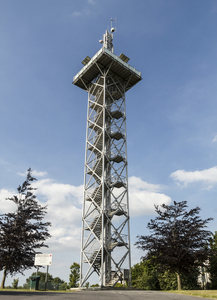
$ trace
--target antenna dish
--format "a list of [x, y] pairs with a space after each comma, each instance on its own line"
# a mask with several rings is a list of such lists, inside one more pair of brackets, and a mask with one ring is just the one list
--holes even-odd
[[99, 40], [99, 43], [103, 44], [103, 40], [101, 40], [103, 39]]
[[111, 30], [111, 32], [115, 32], [115, 28], [112, 27]]

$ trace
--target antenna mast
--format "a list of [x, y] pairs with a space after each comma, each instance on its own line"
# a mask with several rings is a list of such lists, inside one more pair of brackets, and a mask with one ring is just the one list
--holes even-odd
[[112, 23], [113, 21], [116, 22], [116, 18], [114, 19], [111, 18], [111, 30], [113, 28]]
[[111, 26], [110, 33], [107, 29], [104, 35], [103, 36], [103, 40], [99, 40], [100, 43], [103, 44], [103, 47], [106, 48], [113, 53], [114, 52], [113, 45], [113, 32], [115, 32], [115, 28], [113, 27], [112, 26], [112, 22], [115, 21], [116, 23], [116, 19], [112, 19], [111, 17]]

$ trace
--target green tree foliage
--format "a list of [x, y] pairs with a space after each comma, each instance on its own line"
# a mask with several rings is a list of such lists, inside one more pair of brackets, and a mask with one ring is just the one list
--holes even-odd
[[[178, 289], [177, 277], [176, 273], [173, 273], [168, 270], [165, 270], [167, 271], [158, 274], [158, 278], [161, 291], [162, 290], [174, 290]], [[181, 274], [182, 280], [182, 289], [185, 290], [195, 290], [199, 288], [198, 282], [198, 278], [199, 272], [196, 270], [195, 270], [188, 274], [186, 273]]]
[[89, 287], [99, 287], [99, 284], [93, 284]]
[[62, 284], [66, 282], [58, 277], [54, 277], [56, 278], [53, 278], [52, 282], [55, 283]]
[[181, 277], [184, 274], [190, 274], [201, 266], [204, 266], [204, 263], [208, 258], [210, 254], [210, 250], [207, 246], [211, 235], [211, 232], [204, 229], [212, 218], [202, 220], [198, 215], [200, 211], [199, 207], [187, 211], [187, 201], [175, 202], [171, 205], [161, 205], [161, 210], [158, 205], [154, 207], [157, 214], [156, 219], [151, 219], [147, 226], [147, 227], [151, 232], [151, 234], [147, 236], [138, 236], [138, 240], [136, 243], [137, 247], [145, 251], [147, 251], [144, 257], [145, 260], [150, 260], [157, 265], [159, 271], [162, 272], [166, 270], [170, 271], [172, 273], [176, 273], [178, 289], [181, 289]]
[[90, 284], [89, 282], [86, 282], [84, 286], [84, 287], [89, 288]]
[[33, 192], [36, 189], [31, 186], [32, 182], [37, 180], [31, 176], [32, 173], [31, 168], [28, 169], [27, 177], [23, 184], [17, 188], [18, 194], [6, 199], [14, 202], [17, 208], [14, 213], [8, 213], [0, 216], [0, 270], [4, 270], [3, 278], [1, 288], [4, 288], [5, 280], [8, 273], [12, 275], [19, 272], [23, 274], [23, 271], [32, 267], [34, 264], [35, 253], [39, 253], [39, 249], [43, 247], [49, 247], [43, 242], [51, 236], [48, 231], [48, 227], [51, 226], [51, 223], [42, 221], [46, 213], [47, 207], [39, 205]]
[[56, 277], [51, 280], [52, 282], [53, 288], [59, 290], [57, 289], [62, 290], [66, 290], [67, 288], [67, 283], [63, 280], [58, 277]]
[[167, 271], [158, 274], [159, 285], [161, 290], [176, 290], [178, 287], [177, 281], [177, 277], [175, 273], [171, 273], [170, 271], [166, 270]]
[[215, 231], [215, 232], [210, 239], [210, 249], [212, 250], [212, 254], [210, 255], [209, 262], [209, 266], [207, 267], [207, 271], [208, 271], [210, 275], [211, 287], [213, 289], [217, 289], [217, 231]]
[[132, 267], [131, 270], [132, 285], [134, 288], [138, 288], [148, 290], [158, 290], [160, 289], [158, 277], [158, 273], [157, 268], [155, 264], [152, 264], [150, 260], [144, 260]]
[[[67, 289], [67, 283], [63, 280], [58, 277], [53, 277], [49, 272], [47, 275], [47, 280], [48, 282], [52, 282], [53, 289], [57, 289], [56, 290], [60, 289], [64, 290]], [[36, 276], [36, 274], [41, 277], [39, 282], [45, 282], [46, 278], [46, 272], [42, 272], [38, 271], [38, 274], [35, 272], [32, 273], [30, 277], [26, 279], [26, 283], [22, 286], [24, 287], [22, 288], [29, 289], [30, 284], [30, 280], [32, 276]]]
[[72, 288], [78, 287], [78, 284], [80, 276], [80, 265], [78, 263], [74, 262], [70, 267], [71, 272], [69, 276], [69, 287]]
[[[37, 275], [40, 276], [40, 281], [45, 282], [46, 278], [46, 272], [42, 272], [38, 271], [38, 275], [36, 272], [33, 272], [32, 274], [27, 280], [31, 281], [30, 280], [31, 276], [35, 276]], [[48, 272], [47, 277], [47, 281], [53, 281], [54, 279], [52, 275]]]
[[194, 269], [196, 270], [192, 270], [190, 273], [186, 273], [182, 274], [182, 285], [184, 290], [193, 290], [200, 289], [200, 285], [199, 287], [198, 282], [199, 271], [198, 269]]
[[67, 290], [68, 288], [68, 286], [66, 282], [65, 282], [61, 284], [59, 288], [61, 290]]
[[13, 281], [12, 285], [13, 289], [17, 289], [18, 287], [18, 283], [19, 279], [13, 279]]
[[[178, 288], [177, 281], [177, 277], [175, 273], [172, 273], [168, 270], [162, 271], [158, 271], [160, 270], [159, 266], [152, 264], [151, 260], [144, 260], [139, 263], [135, 265], [131, 268], [132, 284], [133, 287], [148, 290], [174, 290]], [[199, 274], [197, 270], [196, 270], [190, 274], [183, 274], [182, 279], [183, 289], [195, 289], [199, 288], [197, 283], [197, 279]]]
[[118, 282], [115, 286], [115, 288], [121, 288], [125, 286], [123, 284]]

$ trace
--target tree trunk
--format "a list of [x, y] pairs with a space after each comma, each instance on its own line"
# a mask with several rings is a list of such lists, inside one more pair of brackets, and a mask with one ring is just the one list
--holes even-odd
[[178, 286], [178, 290], [182, 290], [181, 282], [180, 273], [179, 272], [175, 273], [177, 274], [177, 280]]
[[5, 286], [5, 282], [7, 274], [6, 275], [7, 271], [6, 266], [4, 268], [3, 277], [1, 285], [1, 289], [3, 289]]

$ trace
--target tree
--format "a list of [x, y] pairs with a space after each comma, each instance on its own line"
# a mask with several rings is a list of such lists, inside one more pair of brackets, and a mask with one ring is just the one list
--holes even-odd
[[144, 260], [139, 263], [135, 264], [131, 269], [132, 287], [137, 288], [148, 290], [159, 290], [160, 288], [159, 284], [158, 273], [156, 264], [154, 264], [149, 260]]
[[211, 288], [213, 289], [217, 289], [217, 231], [215, 231], [215, 232], [210, 239], [210, 248], [212, 251], [212, 253], [209, 259], [209, 265], [207, 266], [207, 270], [210, 274]]
[[[57, 289], [55, 290], [62, 289], [66, 289], [67, 287], [67, 283], [63, 280], [58, 277], [54, 277], [49, 273], [47, 273], [47, 280], [48, 282], [52, 282], [53, 289]], [[32, 274], [29, 278], [26, 279], [26, 283], [22, 286], [24, 287], [22, 288], [29, 289], [30, 284], [30, 280], [32, 276], [36, 276], [36, 274], [41, 277], [39, 282], [45, 282], [46, 278], [46, 272], [42, 272], [38, 271], [38, 273], [34, 272]]]
[[17, 289], [18, 287], [18, 285], [19, 279], [13, 279], [13, 281], [12, 285], [13, 289]]
[[59, 289], [60, 290], [67, 290], [69, 288], [66, 282], [62, 283], [61, 282]]
[[70, 266], [71, 272], [69, 276], [69, 287], [72, 288], [78, 287], [78, 283], [80, 276], [80, 265], [77, 263], [75, 262]]
[[[175, 273], [172, 273], [168, 270], [162, 271], [162, 268], [155, 264], [150, 260], [144, 260], [139, 263], [135, 264], [131, 269], [132, 287], [137, 288], [148, 290], [173, 290], [177, 289], [177, 277]], [[182, 287], [187, 290], [192, 289], [198, 289], [199, 287], [197, 283], [199, 273], [196, 269], [195, 271], [188, 274], [182, 274]]]
[[93, 284], [89, 287], [99, 287], [99, 284]]
[[42, 247], [49, 247], [44, 244], [45, 240], [51, 236], [48, 231], [48, 227], [52, 224], [49, 222], [42, 222], [45, 215], [47, 207], [39, 205], [33, 192], [37, 188], [33, 188], [31, 183], [37, 179], [32, 177], [32, 171], [30, 167], [27, 171], [27, 176], [22, 185], [17, 188], [18, 194], [6, 199], [12, 201], [16, 204], [17, 208], [14, 213], [8, 213], [0, 216], [0, 270], [4, 270], [1, 288], [4, 288], [5, 280], [8, 273], [12, 275], [19, 272], [23, 275], [23, 271], [34, 266], [34, 258], [36, 253], [42, 253], [37, 251]]
[[54, 277], [52, 281], [54, 283], [62, 284], [66, 282], [58, 277]]
[[200, 211], [199, 207], [187, 211], [187, 201], [175, 202], [171, 205], [161, 204], [162, 211], [157, 204], [157, 207], [155, 204], [155, 210], [158, 214], [155, 220], [151, 219], [147, 226], [147, 227], [151, 232], [151, 234], [147, 236], [137, 236], [138, 240], [136, 243], [137, 247], [147, 252], [143, 259], [150, 259], [152, 262], [157, 264], [159, 271], [167, 270], [173, 273], [175, 272], [177, 276], [178, 289], [181, 289], [181, 274], [188, 274], [194, 272], [199, 266], [203, 266], [205, 261], [207, 260], [210, 254], [210, 250], [207, 246], [211, 235], [211, 232], [204, 229], [206, 225], [212, 218], [202, 220], [198, 215]]
[[[30, 277], [26, 279], [26, 281], [30, 282], [30, 280], [31, 276], [36, 276], [36, 273], [39, 277], [40, 275], [40, 281], [45, 282], [46, 278], [46, 272], [42, 272], [38, 271], [38, 273], [34, 272], [32, 274]], [[52, 275], [48, 272], [47, 275], [47, 281], [53, 281], [54, 279]], [[56, 283], [56, 280], [55, 281]]]
[[[174, 290], [178, 288], [177, 280], [177, 276], [175, 272], [174, 273], [170, 272], [172, 271], [166, 270], [163, 272], [158, 274], [159, 285], [161, 290]], [[189, 273], [183, 273], [182, 276], [182, 289], [187, 290], [194, 290], [199, 289], [198, 281], [198, 277], [199, 273], [197, 269], [195, 269], [195, 270]]]
[[52, 279], [52, 283], [53, 289], [60, 290], [58, 289], [65, 290], [67, 289], [67, 283], [64, 283], [66, 282], [58, 277], [56, 277]]

